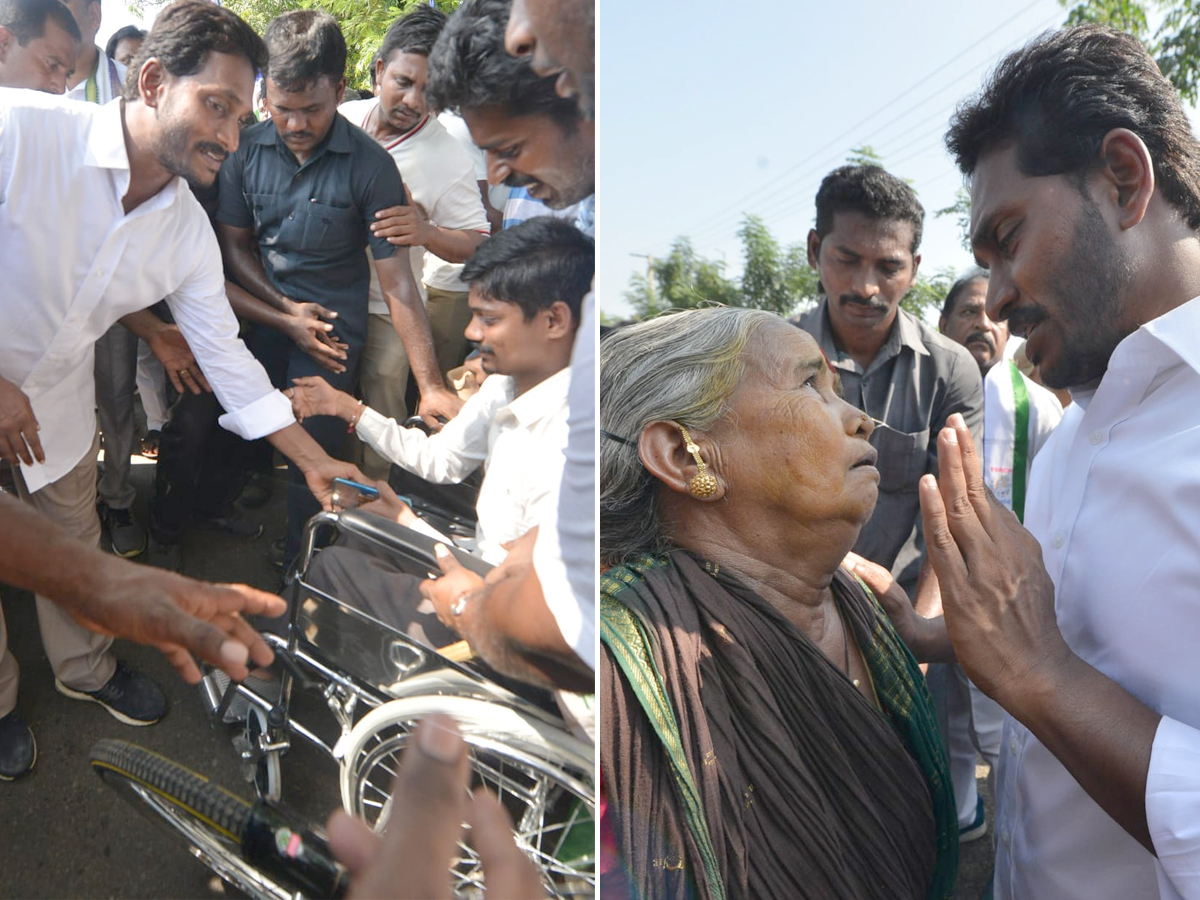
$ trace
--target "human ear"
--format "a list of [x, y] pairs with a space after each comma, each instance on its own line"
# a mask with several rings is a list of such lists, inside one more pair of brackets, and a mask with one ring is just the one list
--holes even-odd
[[138, 90], [140, 99], [148, 108], [157, 108], [161, 94], [165, 87], [165, 79], [166, 73], [157, 57], [151, 57], [144, 62], [138, 74]]
[[1155, 188], [1155, 179], [1152, 160], [1148, 149], [1140, 137], [1128, 129], [1118, 128], [1108, 132], [1103, 139], [1100, 150], [1103, 163], [1101, 174], [1109, 190], [1115, 198], [1118, 211], [1118, 224], [1124, 230], [1136, 226], [1144, 216]]
[[548, 336], [552, 338], [559, 338], [569, 336], [575, 325], [574, 319], [568, 305], [562, 301], [555, 301], [546, 311], [548, 326]]
[[14, 39], [12, 32], [6, 26], [0, 26], [0, 63], [5, 62], [7, 57], [10, 46]]
[[814, 270], [818, 270], [819, 250], [821, 241], [820, 237], [815, 229], [810, 229], [807, 239], [807, 261], [809, 266]]
[[[703, 471], [697, 463], [694, 455], [689, 452], [679, 424], [671, 421], [654, 421], [643, 428], [638, 447], [639, 457], [649, 473], [671, 491], [688, 496], [702, 502], [710, 502], [722, 499], [726, 491], [726, 482], [713, 465], [716, 461], [716, 451], [707, 435], [689, 429], [701, 460], [705, 463]], [[698, 495], [694, 490], [694, 479], [703, 473], [715, 478], [716, 490], [709, 495]]]

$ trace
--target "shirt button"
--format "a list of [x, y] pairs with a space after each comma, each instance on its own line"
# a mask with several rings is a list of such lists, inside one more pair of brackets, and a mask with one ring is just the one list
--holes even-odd
[[1002, 840], [1006, 847], [1009, 847], [1011, 844], [1011, 839], [1010, 832], [1006, 831], [1002, 835]]
[[1062, 531], [1054, 533], [1052, 542], [1055, 549], [1061, 549], [1065, 543], [1065, 537]]
[[101, 278], [105, 275], [105, 271], [103, 268], [99, 268], [96, 273], [96, 277]]
[[288, 218], [290, 220], [294, 219], [294, 213], [289, 213]]
[[1093, 445], [1098, 445], [1103, 442], [1104, 437], [1103, 433], [1099, 430], [1094, 430], [1089, 436], [1089, 442]]
[[1010, 738], [1009, 745], [1011, 753], [1015, 755], [1018, 750], [1018, 744], [1015, 736]]

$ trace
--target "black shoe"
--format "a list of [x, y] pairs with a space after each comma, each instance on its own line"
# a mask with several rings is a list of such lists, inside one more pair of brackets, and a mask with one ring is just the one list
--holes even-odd
[[75, 699], [86, 700], [100, 704], [112, 715], [123, 723], [136, 726], [150, 725], [160, 720], [167, 711], [166, 700], [161, 690], [147, 677], [126, 667], [123, 662], [118, 662], [114, 674], [103, 687], [95, 691], [80, 691], [69, 687], [57, 678], [55, 682], [56, 689], [65, 696]]
[[271, 542], [268, 554], [271, 565], [278, 571], [282, 572], [287, 562], [286, 549], [286, 538], [279, 538]]
[[101, 518], [103, 526], [108, 530], [113, 553], [124, 558], [133, 558], [144, 552], [147, 545], [147, 535], [145, 529], [133, 519], [130, 509], [114, 509], [101, 504]]
[[265, 529], [265, 525], [252, 521], [248, 516], [235, 509], [226, 515], [200, 518], [196, 519], [196, 525], [201, 528], [217, 531], [253, 540], [261, 536]]
[[28, 773], [34, 766], [37, 754], [35, 738], [29, 728], [13, 711], [0, 718], [0, 780], [9, 781]]
[[265, 505], [270, 499], [273, 493], [273, 481], [271, 475], [257, 472], [251, 475], [237, 500], [238, 505], [246, 509], [256, 509]]

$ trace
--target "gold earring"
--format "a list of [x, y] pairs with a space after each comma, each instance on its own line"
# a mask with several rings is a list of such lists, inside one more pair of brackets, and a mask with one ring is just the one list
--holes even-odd
[[688, 489], [696, 498], [703, 499], [711, 497], [716, 493], [718, 486], [715, 477], [708, 473], [706, 465], [700, 455], [698, 446], [693, 440], [686, 427], [679, 425], [685, 441], [685, 448], [694, 458], [698, 469], [697, 474], [688, 479]]

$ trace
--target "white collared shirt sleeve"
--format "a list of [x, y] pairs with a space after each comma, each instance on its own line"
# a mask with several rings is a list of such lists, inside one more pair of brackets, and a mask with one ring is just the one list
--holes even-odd
[[1160, 721], [1153, 744], [1146, 789], [1146, 814], [1150, 834], [1160, 866], [1172, 889], [1182, 898], [1200, 898], [1200, 731], [1164, 715]]
[[406, 428], [366, 406], [355, 428], [358, 436], [384, 457], [430, 482], [444, 484], [460, 482], [483, 464], [488, 452], [488, 428], [497, 408], [508, 401], [504, 391], [507, 378], [492, 376], [485, 380], [480, 390], [465, 403], [459, 413], [436, 434], [426, 435], [418, 428]]

